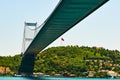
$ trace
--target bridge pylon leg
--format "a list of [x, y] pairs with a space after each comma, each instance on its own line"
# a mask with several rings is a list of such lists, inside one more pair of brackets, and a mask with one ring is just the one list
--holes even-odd
[[22, 59], [20, 67], [19, 66], [18, 74], [25, 76], [29, 76], [33, 74], [33, 72], [35, 61], [36, 54], [31, 53], [27, 53], [29, 54], [24, 55]]

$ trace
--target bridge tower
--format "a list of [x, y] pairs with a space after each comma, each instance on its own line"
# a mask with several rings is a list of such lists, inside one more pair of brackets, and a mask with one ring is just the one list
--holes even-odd
[[22, 47], [22, 51], [20, 52], [24, 53], [34, 38], [36, 36], [37, 32], [37, 23], [38, 22], [34, 23], [25, 22], [24, 25], [24, 29], [23, 38]]
[[26, 53], [26, 51], [29, 46], [32, 42], [35, 37], [38, 33], [44, 24], [43, 22], [40, 26], [36, 26], [38, 25], [36, 21], [36, 23], [32, 23], [26, 22], [25, 21], [24, 26], [23, 40], [22, 45], [22, 50], [21, 54], [23, 55], [22, 58], [21, 64], [18, 71], [18, 74], [29, 75], [31, 75], [33, 72], [34, 65], [36, 54], [32, 53]]
[[[38, 32], [39, 28], [38, 26], [37, 28], [37, 21], [36, 23], [24, 22], [24, 29], [23, 38], [22, 47], [21, 54], [23, 55], [21, 65], [19, 68], [18, 72], [20, 73], [18, 74], [22, 74], [27, 75], [32, 74], [32, 71], [30, 71], [34, 68], [33, 67], [29, 67], [29, 65], [34, 64], [34, 56], [32, 55], [29, 56], [29, 59], [28, 57], [24, 57], [24, 54], [26, 50], [31, 43]], [[24, 73], [28, 73], [29, 74], [24, 74]], [[30, 60], [32, 61], [29, 61]], [[25, 64], [27, 65], [24, 65]]]

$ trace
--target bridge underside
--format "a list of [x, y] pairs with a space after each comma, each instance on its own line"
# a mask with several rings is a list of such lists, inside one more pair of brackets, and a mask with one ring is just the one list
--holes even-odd
[[79, 22], [81, 21], [90, 14], [101, 6], [106, 2], [109, 0], [61, 0], [53, 12], [45, 22], [42, 28], [36, 36], [30, 45], [27, 49], [24, 54], [24, 56], [22, 60], [21, 65], [19, 69], [19, 72], [22, 73], [31, 74], [33, 71], [35, 56], [46, 47], [55, 40], [71, 28]]

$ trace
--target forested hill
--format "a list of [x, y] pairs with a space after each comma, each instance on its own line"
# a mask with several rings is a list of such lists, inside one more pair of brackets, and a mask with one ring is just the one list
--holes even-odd
[[20, 56], [22, 55], [16, 55], [14, 56], [0, 56], [0, 76], [7, 75], [12, 75], [18, 72], [18, 69], [20, 65], [22, 57]]
[[[120, 52], [116, 50], [110, 50], [102, 48], [92, 47], [87, 47], [81, 46], [83, 47], [73, 46], [67, 46], [65, 47], [55, 47], [49, 48], [38, 54], [35, 61], [34, 72], [40, 72], [44, 74], [50, 75], [61, 74], [63, 75], [65, 73], [74, 74], [76, 76], [80, 76], [85, 77], [83, 76], [88, 76], [90, 70], [91, 71], [95, 71], [96, 74], [93, 76], [98, 77], [96, 76], [102, 77], [106, 77], [106, 73], [102, 73], [102, 76], [100, 72], [100, 71], [105, 70], [111, 70], [116, 72], [120, 74]], [[19, 68], [22, 57], [21, 55], [18, 55], [14, 56], [8, 56], [0, 57], [0, 75], [6, 75], [6, 73], [11, 74], [17, 73], [18, 69]]]
[[88, 74], [85, 72], [92, 71], [96, 71], [96, 72], [100, 70], [113, 70], [118, 72], [119, 74], [120, 72], [120, 67], [118, 66], [120, 63], [120, 52], [116, 50], [110, 50], [102, 48], [92, 47], [87, 47], [81, 46], [83, 47], [73, 46], [69, 46], [65, 47], [53, 47], [46, 50], [41, 53], [38, 54], [36, 58], [34, 70], [36, 72], [42, 72], [42, 73], [51, 75], [58, 74], [64, 74], [65, 72], [69, 73], [74, 74], [77, 76], [83, 76]]

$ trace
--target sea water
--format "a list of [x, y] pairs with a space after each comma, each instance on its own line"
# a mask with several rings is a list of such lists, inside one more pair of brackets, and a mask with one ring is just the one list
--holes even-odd
[[36, 80], [34, 78], [24, 77], [8, 77], [2, 76], [1, 75], [0, 80]]
[[115, 78], [72, 78], [58, 77], [39, 77], [35, 78], [21, 77], [0, 77], [0, 80], [120, 80], [120, 77], [119, 79]]
[[74, 78], [76, 77], [72, 78], [60, 77], [38, 77], [37, 80], [120, 80], [120, 77], [119, 79], [117, 78]]

